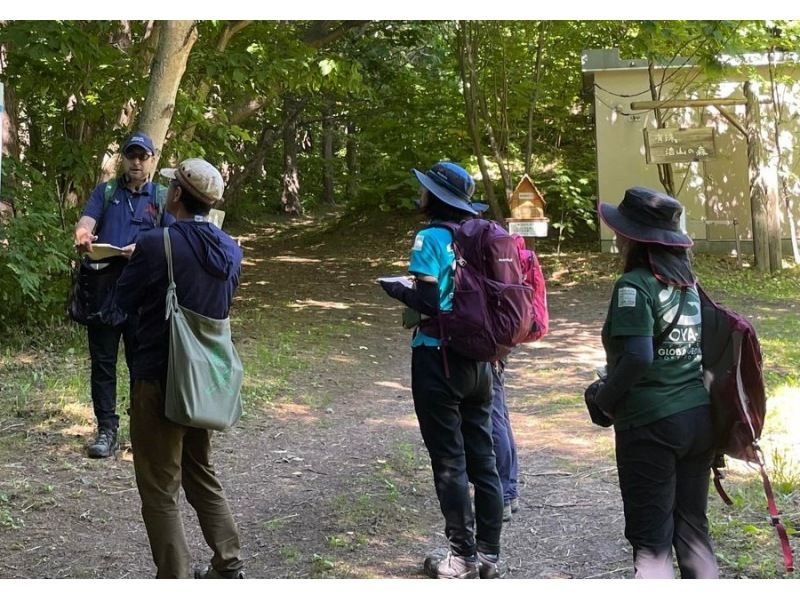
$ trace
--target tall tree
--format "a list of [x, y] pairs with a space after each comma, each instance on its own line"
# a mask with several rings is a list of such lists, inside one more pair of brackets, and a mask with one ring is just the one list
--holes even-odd
[[177, 93], [193, 46], [197, 38], [197, 29], [194, 21], [161, 21], [156, 25], [160, 29], [157, 49], [151, 70], [149, 89], [139, 122], [137, 127], [149, 135], [160, 152], [163, 147], [174, 111]]

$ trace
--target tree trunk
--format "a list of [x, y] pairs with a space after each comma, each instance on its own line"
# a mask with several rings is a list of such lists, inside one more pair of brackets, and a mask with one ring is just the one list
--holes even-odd
[[283, 165], [281, 202], [285, 213], [293, 215], [301, 215], [303, 211], [300, 201], [300, 184], [297, 163], [297, 121], [295, 107], [297, 100], [287, 94], [284, 98], [284, 113], [293, 116], [288, 122], [283, 132]]
[[[134, 69], [144, 77], [149, 76], [158, 43], [160, 28], [155, 26], [156, 22], [151, 20], [147, 22], [144, 36], [138, 46], [133, 46], [132, 35], [128, 21], [122, 21], [119, 32], [112, 43], [116, 43], [125, 52], [132, 51], [136, 58]], [[119, 169], [120, 160], [119, 147], [120, 139], [114, 139], [108, 146], [103, 157], [98, 178], [95, 182], [98, 184], [113, 178]], [[135, 121], [140, 107], [133, 98], [127, 98], [120, 110], [117, 120], [117, 128], [122, 131], [128, 130]]]
[[192, 48], [198, 36], [194, 21], [162, 21], [156, 25], [160, 30], [157, 51], [151, 68], [149, 89], [139, 122], [138, 128], [151, 137], [157, 150], [156, 166], [165, 141], [174, 110], [177, 93]]
[[494, 193], [492, 183], [481, 146], [479, 131], [477, 108], [471, 83], [469, 73], [474, 70], [471, 64], [469, 33], [465, 22], [460, 20], [457, 32], [457, 51], [460, 70], [465, 108], [465, 113], [468, 132], [472, 141], [474, 152], [477, 158], [482, 177], [486, 199], [495, 218], [501, 225], [505, 226], [505, 219]]
[[359, 191], [359, 166], [358, 143], [357, 139], [358, 127], [353, 121], [347, 124], [346, 157], [347, 176], [346, 187], [346, 195], [349, 201], [353, 201], [357, 198]]
[[322, 115], [322, 129], [323, 135], [322, 152], [323, 170], [322, 175], [323, 201], [335, 206], [334, 183], [334, 133], [333, 104], [331, 100], [327, 99], [323, 102]]
[[283, 114], [283, 120], [279, 127], [266, 127], [262, 132], [261, 137], [255, 151], [242, 169], [234, 172], [230, 178], [225, 190], [224, 199], [226, 207], [239, 202], [240, 197], [239, 192], [242, 186], [251, 178], [262, 170], [265, 160], [277, 141], [291, 121], [296, 119], [306, 102], [304, 101], [296, 105], [293, 113]]
[[[673, 169], [671, 164], [666, 164], [657, 164], [657, 168], [660, 182], [668, 195], [675, 198]], [[654, 70], [654, 62], [651, 58], [648, 62], [648, 74], [650, 91], [652, 100], [656, 101], [660, 100], [661, 90], [657, 88], [655, 81]], [[657, 128], [665, 128], [666, 126], [664, 117], [661, 109], [655, 108], [654, 112], [657, 124]]]
[[746, 101], [746, 119], [749, 186], [752, 221], [752, 233], [754, 249], [755, 263], [758, 270], [764, 273], [770, 269], [770, 252], [767, 213], [767, 199], [768, 193], [763, 176], [762, 168], [763, 160], [763, 151], [760, 133], [760, 108], [753, 83], [748, 81], [744, 86], [744, 93]]
[[795, 264], [800, 264], [800, 248], [798, 244], [797, 229], [794, 217], [793, 203], [788, 188], [783, 163], [783, 154], [780, 140], [781, 124], [783, 113], [783, 103], [779, 96], [775, 79], [774, 47], [771, 47], [768, 55], [769, 61], [770, 89], [773, 106], [773, 129], [776, 157], [776, 168], [780, 198], [788, 221], [793, 257]]
[[[500, 206], [502, 218], [506, 212], [513, 190], [513, 183], [505, 162], [505, 157], [493, 123], [497, 120], [490, 112], [485, 94], [481, 88], [476, 71], [475, 60], [478, 55], [478, 41], [474, 34], [474, 30], [469, 30], [467, 34], [467, 47], [466, 62], [473, 105], [477, 106], [480, 114], [475, 116], [478, 122], [482, 116], [484, 124], [484, 129], [496, 163], [500, 172], [504, 190], [504, 205]], [[498, 113], [502, 114], [502, 109], [498, 109]]]
[[533, 125], [536, 106], [538, 99], [542, 69], [542, 60], [546, 27], [546, 21], [540, 21], [537, 39], [537, 45], [534, 72], [534, 87], [531, 96], [528, 113], [527, 134], [524, 164], [524, 172], [530, 176], [532, 157], [533, 129]]

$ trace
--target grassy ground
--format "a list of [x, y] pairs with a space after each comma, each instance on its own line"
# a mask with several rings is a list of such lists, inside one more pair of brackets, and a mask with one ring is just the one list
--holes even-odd
[[[236, 232], [247, 242], [248, 235], [269, 234], [296, 243], [299, 234], [304, 246], [312, 248], [325, 241], [325, 250], [315, 257], [296, 258], [290, 251], [271, 256], [255, 255], [247, 259], [285, 260], [286, 267], [272, 280], [248, 280], [233, 311], [233, 326], [246, 370], [244, 392], [246, 418], [258, 418], [265, 408], [287, 404], [305, 406], [316, 415], [337, 406], [337, 366], [345, 371], [351, 357], [340, 348], [358, 337], [353, 350], [371, 356], [369, 337], [382, 334], [371, 329], [370, 306], [352, 306], [338, 300], [322, 305], [294, 301], [275, 291], [276, 284], [349, 285], [353, 266], [384, 274], [404, 268], [411, 225], [386, 216], [372, 227], [380, 253], [365, 256], [347, 252], [348, 230], [363, 223], [350, 220], [333, 227], [287, 221], [265, 227], [250, 223]], [[800, 453], [797, 430], [800, 425], [800, 350], [794, 339], [800, 338], [800, 268], [788, 269], [776, 276], [761, 275], [749, 268], [741, 269], [731, 260], [699, 255], [696, 269], [706, 289], [716, 298], [754, 320], [765, 356], [765, 378], [769, 399], [763, 443], [778, 499], [790, 534], [800, 526]], [[54, 437], [73, 450], [85, 444], [93, 432], [94, 422], [89, 395], [85, 331], [80, 327], [65, 323], [34, 336], [5, 338], [0, 354], [0, 464], [14, 466], [32, 435]], [[415, 519], [398, 498], [413, 490], [410, 480], [428, 467], [416, 446], [400, 443], [386, 448], [386, 455], [366, 472], [368, 492], [353, 494], [341, 489], [333, 496], [326, 546], [315, 553], [307, 571], [314, 577], [346, 577], [354, 574], [343, 555], [357, 554], [373, 536], [362, 532], [348, 533], [351, 529], [406, 530], [412, 533]], [[766, 518], [766, 505], [758, 474], [747, 468], [732, 463], [726, 486], [736, 505], [728, 509], [713, 494], [710, 498], [710, 518], [720, 560], [729, 577], [781, 577], [778, 542]], [[541, 256], [551, 291], [568, 297], [572, 289], [609, 289], [618, 269], [616, 257], [584, 251], [554, 254], [543, 251]], [[562, 414], [583, 400], [575, 392], [563, 390], [555, 382], [548, 389], [516, 394], [514, 408], [537, 423], [536, 434], [558, 436]], [[24, 527], [27, 511], [50, 508], [53, 490], [46, 484], [21, 481], [3, 485], [0, 494], [0, 530]], [[329, 280], [306, 280], [302, 271], [306, 260], [330, 261]], [[271, 517], [263, 522], [264, 531], [277, 533], [296, 522], [288, 516]], [[596, 452], [607, 460], [613, 453], [613, 439], [606, 435], [592, 437]], [[121, 359], [118, 375], [121, 414], [127, 408], [127, 371]], [[299, 547], [286, 543], [278, 556], [288, 566], [303, 556]], [[539, 380], [558, 380], [559, 364], [531, 368]], [[121, 417], [121, 439], [128, 439], [127, 417]], [[305, 378], [301, 397], [292, 383], [299, 378]], [[314, 319], [299, 317], [313, 306]], [[317, 416], [314, 425], [325, 426], [324, 419]]]

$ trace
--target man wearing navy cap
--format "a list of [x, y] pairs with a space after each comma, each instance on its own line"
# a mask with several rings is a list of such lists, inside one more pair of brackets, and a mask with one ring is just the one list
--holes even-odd
[[[125, 356], [129, 369], [135, 345], [136, 315], [118, 319], [113, 325], [100, 320], [99, 312], [133, 253], [137, 238], [141, 232], [161, 225], [163, 198], [165, 188], [150, 181], [156, 151], [152, 139], [142, 132], [134, 132], [124, 143], [121, 150], [123, 171], [121, 176], [95, 187], [75, 228], [74, 237], [75, 248], [83, 255], [81, 272], [89, 281], [90, 295], [88, 311], [95, 314], [87, 324], [88, 339], [91, 364], [91, 394], [98, 430], [95, 442], [88, 447], [88, 455], [94, 459], [112, 456], [118, 445], [117, 433], [119, 421], [116, 411], [116, 369], [120, 337], [125, 343]], [[122, 248], [121, 255], [99, 260], [88, 260], [86, 254], [92, 254], [92, 243], [103, 243]], [[164, 224], [168, 224], [172, 217], [164, 216]]]

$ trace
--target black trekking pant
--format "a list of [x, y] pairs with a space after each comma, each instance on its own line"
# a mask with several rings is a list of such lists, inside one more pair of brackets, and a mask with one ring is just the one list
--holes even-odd
[[[442, 352], [436, 347], [415, 347], [412, 353], [412, 391], [415, 408], [422, 436], [430, 456], [436, 491], [445, 522], [445, 533], [453, 553], [460, 556], [473, 556], [477, 550], [484, 553], [499, 554], [503, 506], [503, 493], [496, 467], [491, 428], [492, 394], [490, 365], [485, 362], [477, 362], [448, 351], [447, 355], [450, 377], [445, 376]], [[474, 485], [474, 515], [470, 496], [469, 483]]]
[[644, 426], [616, 432], [616, 455], [625, 519], [625, 535], [633, 549], [635, 578], [674, 578], [672, 554], [674, 548], [682, 578], [718, 578], [718, 568], [709, 536], [706, 512], [710, 469], [713, 456], [711, 415], [709, 406], [701, 406], [662, 419]]
[[[91, 396], [98, 427], [117, 430], [119, 423], [119, 418], [116, 411], [117, 399], [117, 364], [120, 339], [124, 342], [125, 359], [130, 373], [137, 342], [136, 329], [139, 319], [132, 314], [124, 323], [118, 326], [112, 326], [100, 323], [89, 324], [87, 328], [88, 340], [91, 363]], [[132, 379], [129, 380], [129, 393], [132, 386]]]

